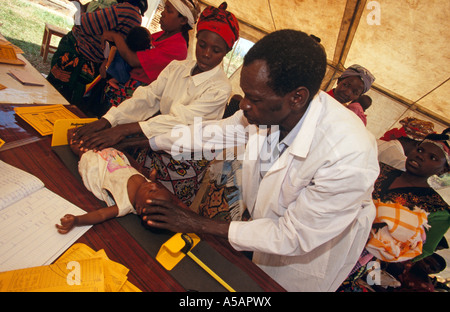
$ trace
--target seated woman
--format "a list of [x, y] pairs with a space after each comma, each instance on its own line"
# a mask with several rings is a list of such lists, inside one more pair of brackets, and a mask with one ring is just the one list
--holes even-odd
[[406, 158], [410, 151], [417, 148], [417, 145], [428, 135], [435, 132], [433, 123], [413, 117], [406, 117], [398, 122], [403, 126], [399, 128], [394, 128], [387, 131], [384, 134], [381, 138], [377, 140], [378, 150], [378, 156], [379, 162], [387, 164], [393, 167], [404, 171]]
[[402, 205], [412, 209], [416, 206], [424, 210], [428, 213], [428, 225], [431, 227], [426, 232], [426, 241], [423, 247], [422, 254], [415, 260], [431, 255], [434, 251], [439, 242], [447, 231], [450, 225], [450, 213], [449, 206], [435, 190], [428, 185], [428, 178], [433, 175], [442, 175], [449, 171], [450, 157], [449, 136], [450, 128], [442, 134], [430, 134], [422, 141], [418, 147], [410, 152], [405, 163], [405, 167], [406, 171], [398, 170], [386, 165], [381, 164], [381, 170], [380, 175], [376, 182], [373, 197], [375, 199], [379, 199], [383, 202], [391, 201], [401, 203]]
[[[168, 132], [178, 125], [189, 125], [194, 123], [194, 119], [199, 117], [204, 120], [211, 120], [220, 119], [223, 115], [226, 104], [231, 93], [231, 85], [222, 67], [222, 59], [232, 48], [239, 35], [239, 29], [237, 20], [231, 12], [226, 11], [226, 5], [222, 5], [218, 8], [208, 7], [201, 14], [197, 27], [196, 60], [173, 61], [164, 69], [156, 80], [148, 86], [140, 87], [134, 92], [133, 96], [116, 107], [112, 107], [101, 119], [80, 128], [74, 134], [74, 139], [82, 142], [82, 148], [99, 150], [118, 144], [123, 148], [127, 145], [143, 147], [144, 157], [135, 156], [136, 160], [143, 166], [149, 170], [156, 166], [158, 170], [158, 179], [189, 206], [191, 201], [199, 187], [200, 182], [208, 163], [204, 160], [174, 160], [169, 154], [148, 152], [149, 146], [149, 139], [159, 134]], [[145, 135], [135, 141], [127, 138], [133, 135]]]
[[91, 83], [98, 75], [100, 66], [105, 60], [103, 47], [101, 37], [104, 32], [111, 30], [126, 36], [132, 28], [140, 26], [142, 20], [142, 16], [147, 9], [147, 0], [120, 0], [118, 4], [99, 10], [89, 13], [81, 14], [80, 19], [80, 25], [74, 25], [71, 31], [62, 38], [56, 51], [53, 56], [51, 63], [51, 68], [47, 80], [66, 98], [68, 102], [74, 105], [81, 105], [83, 97], [87, 84]]
[[[108, 74], [108, 83], [118, 88], [117, 83], [126, 83], [130, 78], [130, 72], [133, 68], [117, 53], [117, 49], [114, 45], [110, 50], [110, 58], [113, 56], [112, 60], [109, 66], [105, 68], [105, 78]], [[150, 31], [146, 28], [141, 26], [142, 27], [136, 27], [131, 30], [125, 40], [127, 46], [131, 51], [136, 52], [148, 50], [152, 48], [152, 40]]]
[[127, 45], [126, 40], [120, 33], [111, 31], [103, 33], [103, 40], [111, 42], [115, 44], [121, 57], [132, 67], [129, 80], [123, 83], [117, 84], [107, 83], [104, 89], [104, 93], [101, 106], [109, 108], [118, 105], [126, 99], [131, 97], [137, 87], [147, 85], [154, 81], [165, 67], [173, 60], [182, 60], [186, 59], [189, 40], [189, 32], [195, 25], [199, 12], [197, 0], [167, 0], [160, 19], [160, 23], [162, 31], [152, 34], [151, 39], [153, 48], [135, 52]]
[[362, 106], [357, 100], [369, 90], [375, 79], [375, 77], [366, 69], [360, 65], [354, 64], [344, 71], [338, 79], [336, 88], [332, 89], [326, 93], [330, 95], [342, 104], [352, 110], [367, 126], [367, 117]]
[[[100, 67], [100, 79], [96, 79], [93, 83], [86, 88], [86, 91], [83, 97], [83, 106], [78, 106], [88, 115], [93, 115], [99, 118], [103, 116], [108, 111], [111, 106], [111, 104], [103, 100], [105, 87], [107, 85], [114, 88], [119, 89], [119, 84], [123, 85], [130, 80], [130, 73], [133, 69], [121, 56], [117, 51], [117, 46], [111, 46], [106, 41], [105, 46], [105, 55], [109, 50], [108, 61]], [[144, 51], [152, 48], [152, 39], [150, 31], [144, 27], [140, 26], [132, 28], [126, 37], [125, 42], [128, 48], [135, 53], [139, 51]]]
[[[433, 254], [441, 240], [450, 227], [450, 211], [449, 206], [437, 192], [429, 186], [427, 179], [434, 174], [439, 175], [447, 173], [450, 169], [449, 127], [441, 134], [430, 134], [413, 150], [409, 153], [405, 165], [406, 171], [399, 170], [380, 162], [380, 174], [374, 186], [373, 199], [381, 203], [398, 204], [412, 211], [422, 210], [428, 214], [424, 233], [425, 237], [422, 241], [421, 251], [418, 255], [402, 261], [401, 257], [392, 260], [406, 263], [419, 261]], [[373, 253], [374, 248], [370, 241], [360, 260], [365, 258], [365, 263], [358, 263], [363, 266], [376, 254], [378, 259], [387, 260], [378, 256], [378, 251]], [[380, 224], [374, 224], [374, 230], [371, 235], [377, 233]], [[399, 244], [400, 248], [404, 248], [410, 243], [405, 241]], [[392, 249], [386, 249], [386, 253], [392, 253]], [[355, 267], [353, 274], [357, 272]]]

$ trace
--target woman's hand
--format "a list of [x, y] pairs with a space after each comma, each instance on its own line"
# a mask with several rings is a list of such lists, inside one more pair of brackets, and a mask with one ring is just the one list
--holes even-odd
[[82, 148], [91, 149], [95, 151], [114, 146], [115, 147], [126, 138], [130, 136], [139, 134], [139, 136], [143, 134], [142, 130], [138, 122], [123, 124], [107, 129], [102, 130], [94, 133], [83, 139], [81, 144]]
[[108, 120], [104, 118], [100, 118], [100, 119], [93, 122], [87, 124], [76, 129], [72, 134], [72, 139], [74, 142], [78, 142], [80, 143], [86, 139], [91, 135], [96, 132], [106, 129], [111, 128], [111, 125]]
[[105, 148], [111, 147], [117, 144], [126, 137], [123, 132], [119, 126], [95, 132], [88, 136], [85, 136], [85, 139], [80, 142], [81, 148], [87, 150], [92, 150], [96, 151], [101, 150]]

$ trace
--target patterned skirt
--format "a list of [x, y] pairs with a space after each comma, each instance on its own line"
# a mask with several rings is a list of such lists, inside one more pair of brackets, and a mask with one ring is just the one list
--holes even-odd
[[71, 32], [70, 32], [61, 39], [57, 50], [54, 54], [52, 59], [50, 72], [47, 79], [66, 99], [71, 104], [79, 106], [83, 103], [83, 96], [86, 89], [86, 85], [92, 82], [99, 74], [100, 63], [95, 63], [85, 58], [78, 50], [76, 40]]
[[200, 187], [203, 178], [210, 162], [210, 161], [204, 159], [194, 160], [176, 160], [168, 153], [158, 151], [154, 151], [149, 148], [147, 149], [137, 149], [133, 152], [129, 151], [130, 154], [137, 162], [141, 172], [147, 177], [154, 168], [157, 170], [157, 180], [189, 207], [192, 203]]
[[135, 90], [140, 86], [145, 86], [146, 84], [137, 80], [131, 78], [124, 84], [118, 84], [119, 88], [116, 88], [108, 83], [106, 85], [104, 92], [104, 96], [103, 100], [105, 106], [110, 107], [117, 106], [125, 100], [132, 97]]

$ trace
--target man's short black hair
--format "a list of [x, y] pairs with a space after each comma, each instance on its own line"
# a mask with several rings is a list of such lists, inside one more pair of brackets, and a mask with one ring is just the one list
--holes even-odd
[[270, 72], [268, 86], [279, 96], [283, 96], [301, 86], [306, 87], [309, 91], [311, 100], [319, 89], [325, 74], [327, 65], [326, 56], [324, 49], [317, 40], [303, 32], [288, 29], [273, 32], [267, 35], [257, 42], [248, 52], [244, 58], [244, 66], [250, 65], [253, 61], [260, 60], [265, 60]]

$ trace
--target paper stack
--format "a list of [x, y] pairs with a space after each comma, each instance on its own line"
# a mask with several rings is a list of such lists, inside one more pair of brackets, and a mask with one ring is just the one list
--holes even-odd
[[54, 264], [10, 271], [0, 273], [0, 292], [141, 292], [138, 288], [128, 281], [127, 275], [130, 270], [119, 263], [113, 261], [108, 258], [104, 250], [95, 251], [86, 245], [81, 243], [77, 243], [67, 250]]

